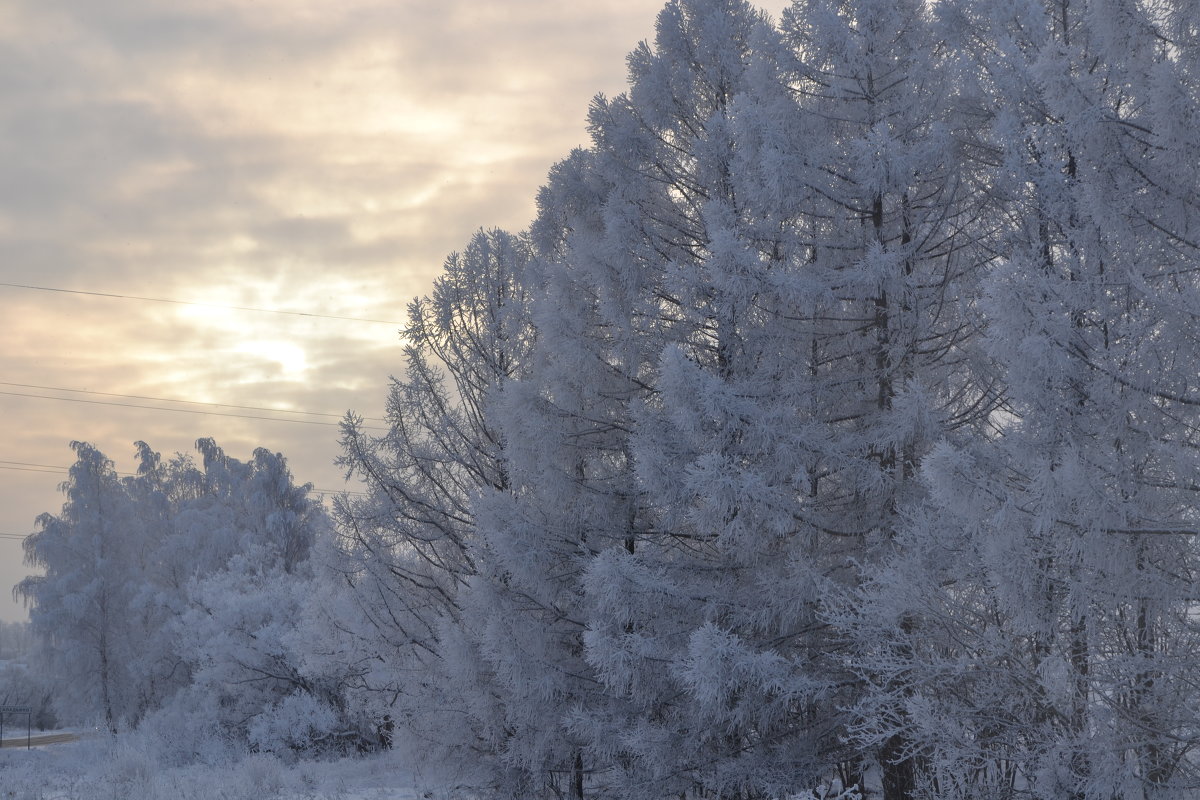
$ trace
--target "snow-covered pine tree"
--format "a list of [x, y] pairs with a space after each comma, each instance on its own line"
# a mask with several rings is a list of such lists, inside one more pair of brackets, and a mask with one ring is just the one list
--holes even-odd
[[875, 717], [863, 730], [904, 735], [931, 758], [929, 797], [1030, 796], [1039, 798], [1184, 797], [1194, 794], [1197, 696], [1189, 675], [1200, 645], [1190, 621], [1197, 564], [1195, 511], [1197, 334], [1197, 160], [1195, 135], [1185, 133], [1200, 108], [1193, 72], [1196, 45], [1178, 19], [1183, 3], [1056, 2], [945, 4], [942, 10], [990, 82], [987, 126], [998, 153], [991, 190], [1005, 203], [1007, 224], [996, 244], [1000, 256], [981, 307], [989, 322], [988, 347], [1003, 371], [1009, 401], [991, 436], [944, 447], [925, 466], [935, 503], [914, 516], [907, 545], [913, 557], [887, 580], [892, 595], [935, 616], [943, 648], [894, 643], [877, 660], [908, 685], [903, 714]]
[[639, 473], [664, 508], [663, 528], [684, 543], [674, 566], [693, 561], [677, 582], [683, 595], [704, 599], [692, 610], [686, 651], [674, 659], [690, 693], [685, 730], [714, 732], [702, 751], [709, 790], [774, 794], [801, 789], [836, 773], [843, 784], [858, 783], [868, 762], [880, 764], [885, 798], [910, 797], [918, 766], [904, 740], [883, 740], [864, 752], [844, 747], [845, 707], [866, 688], [853, 682], [861, 654], [877, 644], [836, 623], [841, 601], [894, 545], [904, 505], [921, 495], [913, 477], [922, 457], [942, 433], [986, 415], [994, 393], [979, 377], [970, 345], [977, 326], [968, 308], [987, 254], [979, 247], [981, 205], [953, 106], [945, 59], [922, 3], [799, 2], [784, 15], [790, 58], [768, 49], [747, 72], [756, 76], [725, 114], [735, 145], [707, 166], [727, 170], [729, 193], [704, 207], [709, 242], [700, 268], [690, 275], [712, 344], [707, 353], [688, 342], [667, 352], [647, 418], [639, 423]]
[[582, 796], [602, 789], [608, 748], [592, 752], [587, 736], [570, 723], [582, 717], [590, 719], [608, 703], [584, 655], [581, 578], [589, 560], [609, 543], [629, 540], [636, 502], [625, 444], [628, 433], [627, 404], [636, 387], [636, 360], [628, 333], [635, 317], [624, 308], [640, 296], [621, 287], [639, 282], [637, 271], [599, 276], [607, 183], [596, 168], [593, 153], [577, 151], [554, 168], [539, 196], [539, 217], [530, 230], [535, 254], [525, 272], [537, 338], [524, 377], [508, 385], [491, 415], [504, 440], [509, 486], [482, 490], [476, 501], [479, 570], [466, 591], [459, 661], [469, 665], [459, 680], [465, 685], [477, 672], [492, 676], [491, 697], [497, 715], [493, 741], [497, 755], [485, 777], [494, 791], [513, 797], [533, 794]]
[[[482, 575], [472, 584], [469, 627], [498, 682], [506, 732], [500, 744], [505, 763], [516, 767], [506, 791], [566, 791], [574, 795], [673, 792], [696, 787], [696, 777], [681, 770], [665, 780], [645, 781], [664, 761], [680, 759], [667, 742], [644, 736], [646, 724], [663, 725], [680, 690], [673, 677], [650, 659], [614, 670], [626, 644], [605, 637], [615, 618], [610, 603], [653, 603], [630, 612], [642, 620], [675, 618], [654, 603], [670, 593], [620, 595], [623, 587], [588, 569], [594, 564], [633, 555], [651, 538], [648, 501], [636, 479], [630, 446], [632, 407], [654, 392], [652, 372], [667, 339], [693, 336], [697, 322], [686, 318], [695, 297], [675, 297], [666, 274], [693, 265], [706, 237], [699, 217], [708, 189], [717, 190], [701, 132], [714, 110], [732, 99], [743, 53], [761, 20], [743, 3], [670, 2], [659, 18], [657, 52], [644, 44], [631, 57], [631, 91], [612, 100], [597, 98], [590, 116], [593, 145], [557, 165], [539, 199], [539, 218], [531, 228], [537, 256], [528, 271], [539, 338], [527, 377], [511, 386], [495, 417], [503, 429], [512, 484], [506, 492], [486, 492], [479, 502]], [[628, 613], [621, 611], [621, 635], [633, 634]], [[704, 48], [699, 65], [692, 47]]]
[[[801, 731], [792, 710], [811, 706], [821, 689], [760, 643], [780, 632], [759, 605], [780, 553], [761, 545], [779, 535], [780, 496], [743, 456], [773, 448], [764, 439], [793, 433], [777, 412], [789, 401], [774, 394], [796, 372], [792, 360], [802, 335], [780, 313], [779, 298], [797, 290], [786, 265], [799, 263], [795, 228], [804, 200], [794, 188], [798, 144], [810, 134], [788, 88], [799, 66], [767, 19], [745, 2], [670, 2], [659, 17], [654, 47], [645, 44], [632, 54], [629, 93], [597, 105], [591, 116], [597, 163], [613, 185], [606, 207], [605, 253], [611, 270], [620, 273], [622, 252], [646, 254], [627, 283], [640, 286], [633, 312], [642, 388], [633, 395], [631, 444], [641, 497], [629, 542], [614, 541], [588, 568], [588, 659], [617, 700], [612, 717], [593, 720], [592, 741], [612, 751], [613, 786], [623, 796], [782, 791], [817, 780], [819, 726]], [[746, 467], [741, 476], [721, 472]], [[777, 464], [785, 473], [794, 459]]]
[[477, 570], [475, 513], [470, 500], [483, 487], [503, 492], [509, 484], [501, 434], [488, 413], [507, 383], [524, 373], [535, 334], [529, 320], [529, 296], [524, 277], [530, 246], [524, 237], [495, 230], [476, 233], [462, 252], [449, 256], [430, 296], [416, 300], [409, 306], [405, 374], [392, 382], [387, 405], [388, 433], [375, 437], [359, 418], [349, 417], [343, 425], [341, 466], [362, 482], [366, 497], [343, 495], [334, 503], [341, 543], [331, 565], [349, 591], [332, 597], [328, 629], [341, 637], [341, 656], [365, 667], [358, 689], [360, 701], [373, 708], [384, 726], [397, 725], [422, 757], [467, 764], [491, 751], [490, 699], [472, 703], [476, 689], [486, 697], [488, 678], [478, 674], [465, 682], [470, 699], [452, 685], [448, 672], [476, 662], [467, 645], [448, 663], [443, 633], [461, 631], [461, 589]]

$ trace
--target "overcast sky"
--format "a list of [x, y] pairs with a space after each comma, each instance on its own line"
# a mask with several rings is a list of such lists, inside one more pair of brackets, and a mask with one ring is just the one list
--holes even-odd
[[[533, 214], [533, 197], [551, 164], [585, 141], [584, 115], [591, 96], [624, 89], [626, 52], [652, 33], [659, 0], [141, 0], [5, 0], [0, 15], [0, 282], [60, 289], [382, 320], [386, 323], [333, 320], [0, 286], [0, 587], [0, 619], [25, 617], [6, 589], [25, 574], [18, 536], [33, 531], [36, 514], [61, 509], [60, 483], [73, 438], [96, 443], [124, 472], [132, 469], [133, 442], [141, 439], [165, 454], [188, 451], [198, 437], [213, 436], [232, 456], [245, 459], [258, 445], [286, 454], [297, 479], [327, 490], [345, 487], [336, 466], [336, 418], [351, 408], [369, 417], [381, 414], [388, 376], [402, 370], [398, 328], [408, 299], [427, 290], [445, 257], [481, 226], [522, 230]], [[98, 404], [166, 405], [131, 396], [325, 412], [299, 424]], [[261, 415], [245, 409], [175, 404], [197, 411]]]

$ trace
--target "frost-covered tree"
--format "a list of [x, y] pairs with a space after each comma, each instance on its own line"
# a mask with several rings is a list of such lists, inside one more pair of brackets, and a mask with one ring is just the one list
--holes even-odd
[[[166, 462], [142, 442], [137, 445], [138, 473], [121, 478], [107, 458], [90, 444], [73, 443], [78, 458], [63, 486], [67, 499], [60, 514], [39, 516], [40, 530], [26, 540], [27, 562], [45, 572], [22, 581], [17, 590], [31, 605], [31, 628], [39, 640], [61, 714], [73, 722], [98, 714], [111, 730], [134, 727], [169, 706], [175, 723], [163, 731], [190, 729], [246, 745], [303, 748], [314, 745], [303, 731], [271, 739], [264, 720], [300, 698], [313, 707], [325, 707], [330, 726], [344, 732], [348, 723], [342, 691], [349, 670], [311, 669], [305, 653], [314, 647], [306, 599], [315, 589], [309, 556], [318, 538], [329, 536], [329, 520], [306, 486], [295, 486], [282, 456], [259, 449], [249, 463], [230, 458], [210, 439], [201, 439], [202, 470], [182, 455]], [[181, 697], [206, 698], [190, 708]], [[178, 715], [184, 706], [201, 716]]]
[[[0, 705], [28, 706], [32, 710], [28, 721], [34, 730], [47, 730], [57, 728], [58, 718], [54, 709], [54, 688], [45, 671], [35, 658], [28, 661], [15, 662], [11, 661], [0, 662]], [[26, 721], [20, 717], [16, 717], [17, 723]]]
[[43, 514], [37, 520], [39, 530], [24, 539], [26, 563], [45, 572], [20, 582], [16, 592], [29, 604], [32, 629], [42, 642], [48, 665], [61, 678], [57, 694], [60, 707], [76, 718], [97, 714], [114, 733], [122, 721], [137, 716], [136, 687], [129, 665], [136, 651], [125, 613], [139, 585], [130, 567], [137, 553], [136, 530], [127, 495], [111, 461], [88, 443], [71, 442], [77, 457], [62, 487], [67, 499], [59, 515]]
[[[931, 8], [924, 2], [879, 3], [871, 0], [797, 2], [785, 13], [784, 28], [806, 67], [798, 84], [803, 111], [821, 121], [803, 155], [797, 181], [806, 184], [814, 201], [801, 217], [810, 251], [802, 276], [807, 302], [791, 313], [807, 320], [806, 382], [795, 382], [798, 449], [807, 487], [795, 483], [791, 514], [800, 533], [811, 538], [808, 572], [792, 576], [793, 583], [812, 586], [815, 619], [833, 626], [819, 652], [834, 652], [844, 673], [864, 680], [844, 695], [852, 703], [869, 702], [870, 714], [905, 714], [886, 699], [906, 691], [905, 681], [874, 674], [868, 662], [882, 642], [903, 638], [924, 625], [918, 608], [895, 609], [875, 626], [859, 627], [853, 613], [863, 582], [872, 580], [898, 546], [907, 508], [922, 501], [924, 490], [916, 478], [924, 458], [940, 437], [978, 430], [998, 401], [1000, 388], [975, 340], [982, 323], [975, 305], [998, 211], [975, 153], [978, 145], [968, 104], [972, 88], [957, 58], [935, 26]], [[883, 796], [889, 800], [913, 797], [922, 778], [922, 753], [900, 730], [843, 751], [842, 779], [861, 783], [864, 770], [878, 771]]]
[[[645, 490], [637, 471], [638, 410], [659, 391], [656, 375], [664, 344], [686, 342], [709, 358], [736, 336], [733, 323], [708, 283], [723, 278], [704, 273], [713, 223], [729, 193], [731, 140], [727, 111], [748, 80], [746, 63], [772, 38], [766, 20], [744, 3], [670, 2], [659, 18], [655, 46], [643, 45], [630, 57], [631, 90], [611, 100], [598, 98], [589, 116], [594, 145], [557, 165], [539, 199], [539, 216], [531, 231], [537, 256], [526, 273], [539, 298], [532, 312], [539, 335], [528, 374], [511, 386], [497, 409], [512, 484], [506, 492], [485, 492], [479, 499], [481, 574], [471, 585], [473, 634], [497, 680], [506, 727], [501, 754], [527, 786], [583, 794], [646, 795], [700, 789], [714, 751], [705, 749], [711, 737], [686, 717], [687, 689], [672, 667], [686, 647], [686, 632], [698, 613], [695, 604], [662, 586], [663, 576], [646, 567], [674, 557], [677, 540], [656, 529], [657, 503], [670, 501]], [[639, 591], [629, 577], [656, 582]]]
[[[624, 173], [614, 178], [613, 195], [661, 196], [641, 234], [658, 247], [661, 273], [652, 290], [663, 316], [649, 390], [635, 407], [632, 451], [651, 522], [632, 553], [612, 550], [594, 563], [588, 583], [599, 604], [588, 653], [616, 690], [638, 697], [641, 707], [618, 738], [628, 749], [630, 790], [772, 794], [800, 789], [839, 773], [843, 783], [857, 782], [868, 761], [880, 763], [887, 797], [912, 793], [915, 766], [899, 738], [861, 752], [846, 744], [843, 709], [861, 691], [852, 678], [857, 651], [875, 644], [829, 626], [832, 600], [855, 588], [861, 576], [898, 535], [903, 504], [921, 496], [913, 478], [921, 458], [941, 433], [985, 417], [995, 396], [970, 345], [978, 325], [969, 306], [986, 254], [979, 217], [989, 197], [979, 194], [950, 96], [945, 60], [922, 4], [798, 4], [785, 19], [786, 41], [746, 5], [700, 2], [669, 7], [660, 20], [658, 52], [638, 51], [625, 117], [605, 110]], [[677, 185], [667, 185], [662, 164], [676, 164]]]
[[[867, 720], [863, 732], [905, 736], [930, 757], [927, 796], [1184, 797], [1194, 793], [1197, 698], [1189, 675], [1200, 644], [1190, 620], [1196, 571], [1194, 498], [1196, 401], [1191, 389], [1196, 359], [1196, 137], [1184, 132], [1198, 111], [1196, 85], [1188, 69], [1196, 46], [1176, 23], [1184, 4], [1030, 2], [1007, 4], [945, 3], [945, 19], [986, 76], [981, 118], [996, 153], [990, 191], [1003, 203], [1007, 221], [995, 242], [1000, 257], [979, 306], [989, 322], [988, 348], [1002, 371], [1008, 402], [991, 435], [945, 445], [925, 467], [935, 504], [914, 514], [905, 542], [907, 553], [874, 578], [880, 599], [926, 609], [935, 646], [919, 630], [879, 651], [879, 665], [906, 691], [890, 693], [896, 713]], [[862, 615], [886, 613], [881, 602]]]
[[[762, 545], [781, 534], [779, 497], [740, 455], [762, 447], [769, 423], [764, 407], [792, 399], [776, 392], [796, 370], [777, 371], [778, 359], [791, 360], [802, 335], [778, 313], [788, 307], [790, 267], [802, 263], [794, 228], [803, 203], [803, 188], [783, 181], [795, 167], [804, 124], [788, 85], [800, 66], [763, 14], [740, 2], [669, 3], [659, 18], [654, 48], [643, 44], [630, 58], [630, 90], [619, 98], [598, 103], [591, 116], [597, 163], [614, 187], [606, 201], [603, 255], [631, 298], [607, 313], [612, 329], [633, 328], [624, 349], [637, 355], [624, 450], [636, 477], [632, 523], [590, 563], [585, 584], [588, 610], [587, 658], [620, 704], [605, 717], [588, 720], [593, 747], [611, 754], [614, 787], [625, 797], [692, 792], [762, 792], [817, 779], [821, 730], [796, 727], [792, 711], [815, 700], [822, 681], [810, 682], [759, 638], [776, 624], [755, 610], [780, 554]], [[641, 257], [627, 267], [629, 252]]]
[[586, 739], [567, 725], [569, 715], [603, 704], [600, 688], [582, 654], [581, 575], [589, 557], [611, 540], [613, 521], [628, 522], [629, 480], [620, 445], [626, 430], [621, 410], [630, 392], [621, 352], [612, 349], [620, 334], [606, 327], [599, 310], [602, 303], [624, 301], [582, 277], [564, 255], [577, 241], [595, 241], [605, 183], [596, 173], [589, 154], [579, 152], [556, 167], [538, 201], [543, 213], [532, 229], [535, 256], [525, 268], [526, 287], [532, 296], [529, 317], [538, 334], [523, 372], [491, 405], [489, 418], [503, 437], [506, 485], [481, 488], [473, 501], [478, 531], [473, 552], [479, 570], [465, 588], [461, 631], [452, 640], [458, 683], [477, 706], [492, 710], [489, 731], [492, 754], [482, 778], [492, 791], [517, 798], [532, 792], [579, 795], [606, 763], [586, 753]]
[[[355, 735], [345, 715], [344, 683], [354, 673], [346, 664], [342, 670], [310, 669], [306, 652], [323, 647], [314, 637], [307, 598], [317, 590], [311, 554], [319, 538], [330, 535], [329, 521], [319, 502], [308, 495], [309, 487], [295, 485], [282, 455], [259, 448], [246, 463], [229, 456], [209, 438], [196, 442], [203, 459], [200, 471], [188, 466], [183, 473], [199, 483], [199, 490], [176, 507], [173, 552], [191, 551], [193, 568], [184, 586], [183, 608], [168, 627], [175, 650], [191, 674], [184, 695], [166, 714], [178, 714], [180, 705], [199, 712], [192, 726], [206, 726], [226, 739], [264, 750], [307, 750], [335, 744], [333, 737]], [[303, 708], [310, 718], [306, 724], [295, 723], [296, 708]]]
[[[489, 415], [507, 383], [525, 372], [534, 335], [529, 318], [529, 291], [523, 279], [530, 246], [523, 237], [495, 230], [477, 233], [462, 252], [449, 256], [431, 294], [410, 304], [404, 376], [393, 380], [387, 403], [388, 433], [374, 437], [357, 418], [348, 418], [343, 427], [341, 463], [350, 477], [362, 480], [366, 497], [343, 496], [335, 504], [341, 543], [332, 566], [348, 590], [337, 595], [327, 624], [341, 632], [342, 655], [363, 667], [359, 688], [385, 724], [398, 724], [426, 758], [432, 753], [448, 761], [466, 761], [462, 748], [477, 752], [490, 750], [486, 703], [471, 704], [447, 679], [448, 672], [470, 659], [466, 654], [449, 662], [442, 634], [461, 628], [461, 589], [477, 571], [476, 514], [470, 499], [483, 488], [504, 491], [510, 482], [503, 456], [503, 435]], [[485, 679], [467, 681], [467, 689], [487, 692]]]
[[73, 442], [77, 458], [62, 488], [68, 498], [59, 516], [44, 514], [37, 519], [41, 530], [26, 539], [26, 561], [46, 574], [28, 578], [15, 588], [31, 607], [31, 630], [40, 642], [41, 658], [57, 682], [56, 694], [61, 716], [75, 721], [97, 713], [114, 732], [121, 725], [132, 726], [187, 681], [187, 667], [181, 663], [167, 629], [170, 619], [181, 610], [181, 587], [167, 572], [164, 548], [171, 539], [172, 507], [167, 484], [175, 482], [157, 454], [142, 442], [137, 442], [138, 473], [121, 478], [105, 455], [87, 443]]

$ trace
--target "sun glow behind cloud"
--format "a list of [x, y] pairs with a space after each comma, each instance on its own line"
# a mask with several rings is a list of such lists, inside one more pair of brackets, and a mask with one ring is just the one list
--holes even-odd
[[254, 340], [240, 343], [234, 352], [254, 356], [278, 367], [278, 379], [296, 381], [303, 379], [309, 368], [305, 350], [295, 343], [277, 340]]

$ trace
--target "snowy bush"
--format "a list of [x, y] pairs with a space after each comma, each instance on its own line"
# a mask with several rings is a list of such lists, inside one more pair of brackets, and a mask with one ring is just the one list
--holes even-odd
[[222, 724], [218, 700], [206, 692], [189, 689], [178, 693], [162, 708], [148, 715], [136, 731], [125, 735], [157, 762], [165, 766], [180, 766], [194, 763], [216, 765], [232, 763], [245, 751], [244, 744]]
[[310, 695], [304, 694], [292, 694], [257, 715], [248, 726], [247, 737], [252, 747], [262, 752], [285, 753], [303, 753], [331, 748], [331, 739], [336, 732], [339, 720], [333, 709]]

